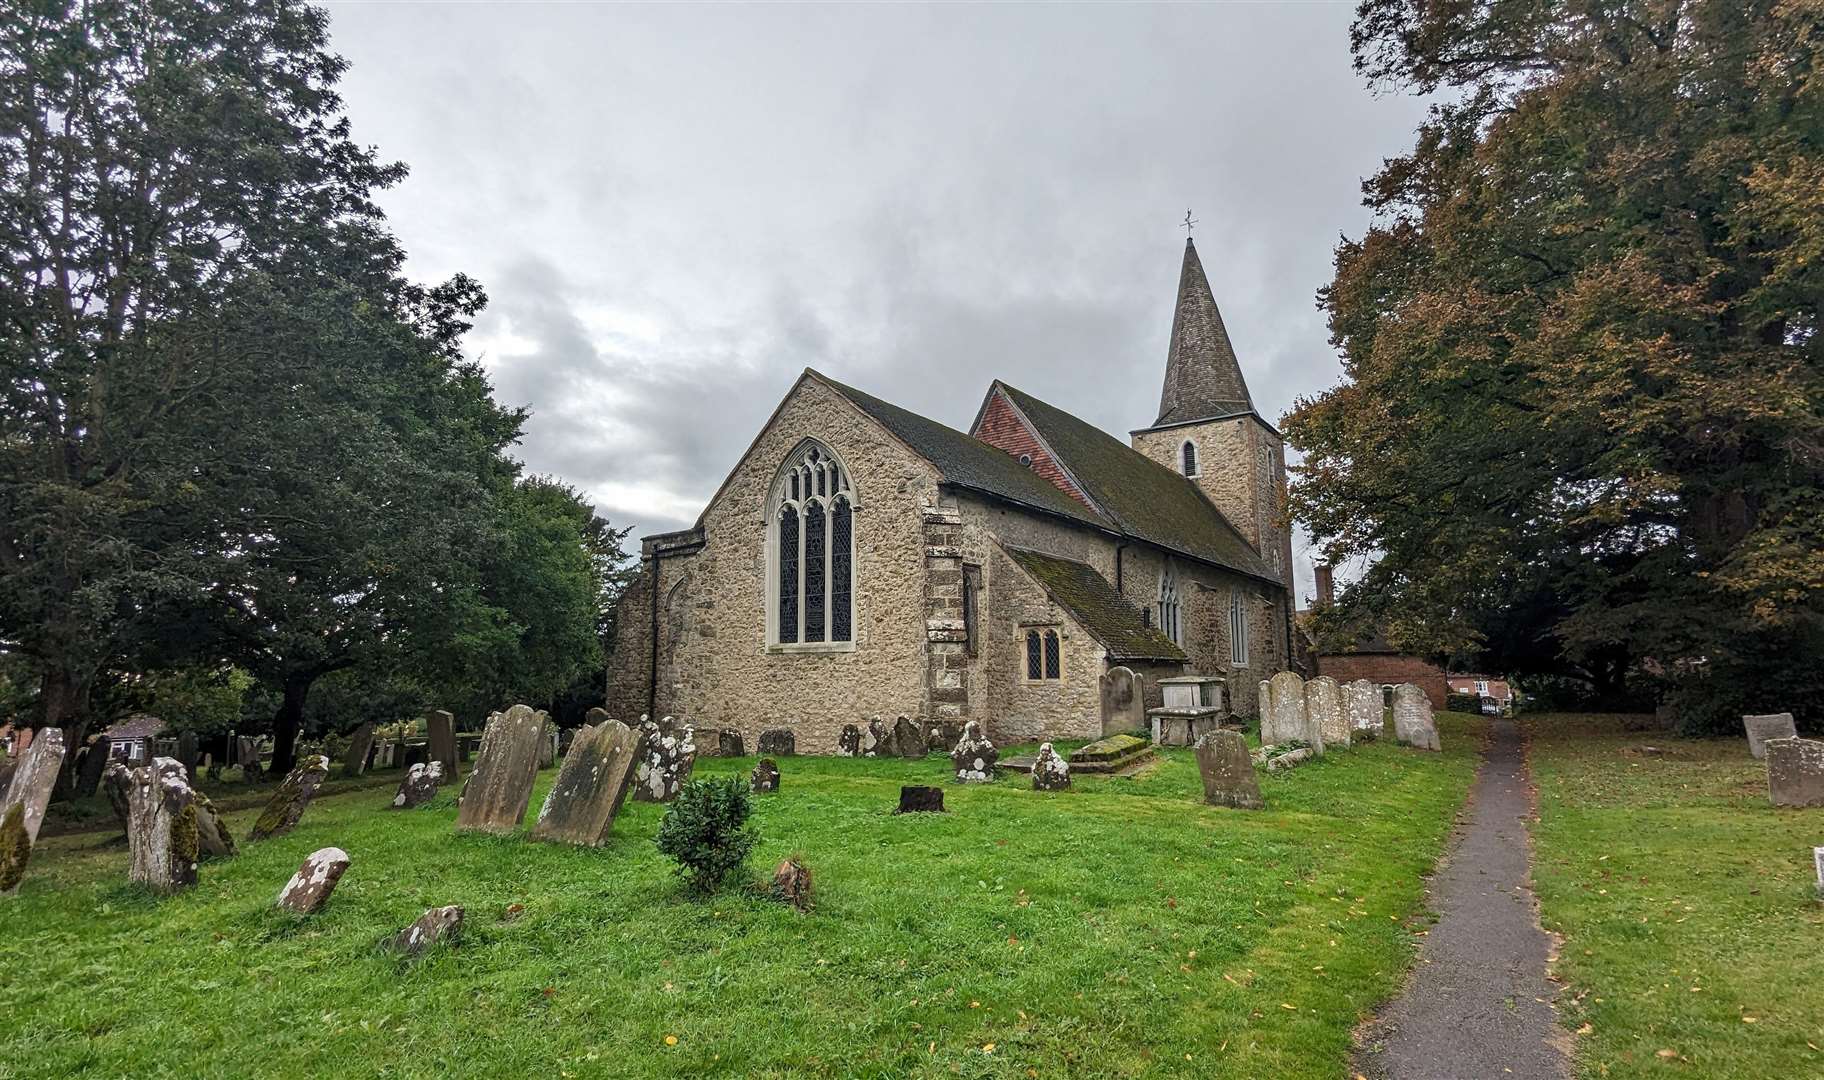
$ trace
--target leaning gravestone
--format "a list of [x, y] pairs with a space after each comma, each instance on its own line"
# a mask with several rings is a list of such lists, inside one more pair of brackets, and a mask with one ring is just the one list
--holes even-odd
[[198, 837], [193, 791], [186, 781], [182, 764], [169, 757], [157, 757], [148, 765], [132, 770], [129, 836], [129, 880], [161, 893], [172, 893], [195, 884], [197, 879]]
[[1032, 789], [1042, 791], [1054, 791], [1069, 790], [1072, 786], [1068, 761], [1056, 753], [1050, 742], [1041, 744], [1032, 769]]
[[1768, 739], [1765, 746], [1770, 800], [1775, 807], [1824, 807], [1824, 741], [1795, 737]]
[[779, 790], [781, 780], [781, 773], [776, 763], [770, 759], [763, 758], [756, 764], [750, 776], [750, 790], [756, 793], [771, 792]]
[[235, 841], [212, 801], [200, 791], [193, 791], [193, 805], [196, 817], [199, 854], [215, 858], [234, 857], [237, 853]]
[[194, 788], [197, 782], [197, 770], [199, 758], [198, 741], [195, 732], [191, 730], [184, 730], [178, 735], [176, 752], [177, 758], [185, 770], [187, 782]]
[[607, 843], [614, 822], [632, 785], [635, 770], [642, 760], [643, 731], [607, 717], [598, 723], [582, 728], [575, 738], [534, 824], [531, 838], [596, 847]]
[[743, 738], [739, 731], [730, 729], [721, 729], [716, 734], [719, 756], [730, 757], [746, 756]]
[[458, 776], [458, 755], [453, 714], [445, 710], [429, 710], [423, 715], [427, 735], [429, 760], [442, 763], [442, 777], [447, 781]]
[[1403, 683], [1396, 688], [1394, 695], [1393, 714], [1395, 733], [1398, 742], [1435, 752], [1441, 748], [1430, 701], [1423, 690], [1411, 683]]
[[679, 728], [674, 718], [667, 716], [657, 723], [641, 718], [644, 741], [636, 774], [633, 794], [636, 801], [667, 803], [675, 798], [684, 782], [690, 778], [697, 752], [690, 726]]
[[243, 770], [242, 777], [246, 783], [257, 783], [262, 772], [258, 739], [253, 737], [238, 737], [237, 742], [236, 764]]
[[541, 755], [540, 743], [545, 741], [546, 714], [518, 703], [505, 712], [492, 714], [488, 719], [472, 772], [459, 798], [458, 830], [509, 834], [519, 826], [528, 806]]
[[998, 752], [993, 743], [982, 734], [978, 722], [973, 720], [966, 722], [963, 734], [950, 754], [958, 781], [968, 783], [990, 782], [995, 778], [994, 767], [998, 757]]
[[111, 759], [111, 740], [105, 734], [96, 737], [82, 763], [76, 786], [76, 795], [80, 798], [92, 797], [97, 791], [102, 774]]
[[129, 827], [129, 808], [132, 783], [131, 769], [122, 761], [117, 760], [109, 763], [103, 773], [102, 788], [124, 833]]
[[1148, 726], [1145, 712], [1144, 687], [1141, 677], [1125, 666], [1114, 666], [1098, 678], [1100, 734], [1104, 736], [1125, 732], [1143, 730]]
[[1306, 699], [1306, 688], [1303, 680], [1296, 672], [1282, 671], [1270, 678], [1270, 707], [1263, 713], [1261, 742], [1268, 745], [1279, 745], [1297, 741], [1312, 743], [1314, 730], [1309, 722]]
[[62, 730], [57, 727], [47, 727], [39, 730], [20, 758], [7, 787], [0, 794], [0, 817], [15, 805], [20, 807], [21, 826], [29, 843], [35, 845], [62, 765], [65, 749]]
[[278, 907], [300, 915], [314, 914], [324, 906], [351, 862], [348, 854], [340, 847], [327, 847], [314, 852], [306, 858], [278, 896], [276, 903]]
[[795, 735], [792, 729], [769, 729], [760, 734], [758, 746], [758, 753], [763, 756], [791, 756], [795, 754]]
[[1196, 742], [1194, 751], [1202, 780], [1206, 804], [1243, 809], [1259, 809], [1264, 808], [1253, 763], [1244, 737], [1238, 732], [1219, 730], [1205, 734]]
[[370, 751], [374, 741], [374, 724], [370, 721], [360, 725], [351, 733], [344, 760], [343, 772], [346, 777], [361, 777], [366, 770]]
[[0, 816], [0, 898], [15, 895], [31, 856], [32, 844], [26, 836], [23, 821], [23, 805], [16, 803], [6, 805]]
[[1772, 739], [1797, 737], [1793, 714], [1785, 712], [1776, 714], [1744, 715], [1743, 722], [1751, 755], [1758, 760], [1766, 756], [1766, 743]]
[[877, 714], [869, 719], [866, 731], [861, 734], [859, 746], [861, 756], [872, 757], [891, 756], [891, 734]]
[[557, 737], [555, 725], [547, 715], [545, 724], [541, 732], [538, 748], [539, 769], [552, 768], [556, 763], [556, 749]]
[[300, 761], [275, 790], [249, 834], [249, 841], [261, 840], [288, 832], [295, 826], [329, 772], [330, 762], [325, 755], [310, 755]]
[[1322, 744], [1327, 748], [1338, 747], [1347, 748], [1351, 741], [1350, 725], [1345, 714], [1341, 687], [1332, 677], [1319, 675], [1306, 683], [1306, 702], [1309, 722], [1320, 734]]
[[413, 809], [426, 803], [436, 796], [445, 779], [444, 765], [441, 761], [433, 760], [428, 762], [415, 764], [406, 770], [392, 804], [392, 808]]
[[860, 755], [861, 751], [862, 734], [860, 728], [853, 724], [846, 724], [841, 730], [838, 741], [838, 756], [855, 757]]
[[923, 734], [917, 724], [905, 715], [900, 715], [896, 720], [893, 731], [894, 751], [900, 757], [915, 759], [924, 759], [928, 752]]
[[458, 938], [465, 910], [459, 905], [447, 906], [429, 909], [416, 921], [393, 938], [392, 948], [409, 956], [416, 957], [441, 940], [448, 939], [453, 943]]
[[1347, 684], [1342, 688], [1345, 702], [1345, 709], [1349, 726], [1354, 733], [1364, 733], [1369, 737], [1378, 737], [1383, 731], [1383, 703], [1380, 689], [1367, 679], [1358, 679]]

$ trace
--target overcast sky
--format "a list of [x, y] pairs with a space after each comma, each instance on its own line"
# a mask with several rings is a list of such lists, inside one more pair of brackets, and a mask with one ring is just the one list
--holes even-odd
[[[357, 139], [410, 166], [411, 177], [382, 200], [421, 280], [464, 271], [482, 280], [492, 300], [468, 345], [487, 364], [501, 400], [533, 410], [520, 453], [529, 467], [576, 484], [610, 520], [648, 534], [689, 524], [801, 369], [808, 366], [961, 429], [996, 376], [1121, 436], [1155, 417], [1188, 206], [1200, 222], [1194, 235], [1258, 408], [1271, 420], [1341, 377], [1313, 292], [1327, 281], [1336, 238], [1364, 230], [1359, 181], [1408, 146], [1424, 105], [1408, 97], [1374, 96], [1349, 67], [1350, 3], [1215, 4], [1206, 6], [786, 7], [331, 3], [335, 48], [353, 63], [343, 88]], [[1301, 543], [1299, 597], [1311, 591]]]

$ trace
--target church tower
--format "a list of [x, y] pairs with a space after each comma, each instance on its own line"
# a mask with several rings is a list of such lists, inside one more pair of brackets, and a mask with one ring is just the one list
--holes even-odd
[[1193, 242], [1187, 238], [1158, 416], [1152, 425], [1131, 432], [1133, 449], [1191, 479], [1289, 586], [1291, 571], [1290, 527], [1285, 518], [1285, 467], [1283, 439], [1274, 427], [1256, 412], [1241, 369]]

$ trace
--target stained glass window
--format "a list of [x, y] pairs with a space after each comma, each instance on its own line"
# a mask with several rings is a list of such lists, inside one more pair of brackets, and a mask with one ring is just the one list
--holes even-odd
[[1037, 630], [1028, 631], [1026, 642], [1027, 658], [1027, 678], [1034, 681], [1041, 679], [1043, 673], [1041, 636]]
[[821, 502], [810, 501], [804, 509], [804, 613], [803, 642], [820, 642], [825, 640], [826, 579], [827, 579], [825, 512]]
[[790, 506], [781, 507], [778, 520], [779, 579], [778, 584], [778, 640], [783, 643], [796, 643], [798, 639], [799, 522], [796, 510]]
[[1058, 635], [1056, 631], [1047, 631], [1044, 636], [1044, 649], [1045, 679], [1060, 679], [1060, 644]]
[[769, 642], [775, 644], [851, 643], [854, 639], [854, 585], [855, 575], [854, 496], [849, 475], [828, 451], [808, 439], [786, 461], [774, 492], [774, 529], [769, 537], [776, 615]]
[[831, 522], [830, 557], [830, 640], [835, 641], [852, 641], [851, 569], [852, 563], [852, 513], [848, 500], [838, 496], [834, 503]]

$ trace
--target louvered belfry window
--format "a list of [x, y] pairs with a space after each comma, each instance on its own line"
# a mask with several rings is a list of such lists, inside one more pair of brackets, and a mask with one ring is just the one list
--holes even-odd
[[771, 609], [769, 645], [811, 645], [848, 644], [854, 641], [855, 545], [855, 495], [847, 469], [823, 444], [807, 439], [788, 456], [773, 487], [772, 501], [777, 510], [768, 517], [772, 527], [768, 540]]

